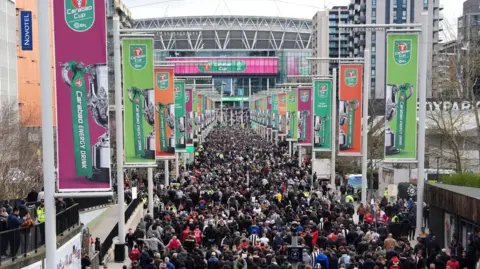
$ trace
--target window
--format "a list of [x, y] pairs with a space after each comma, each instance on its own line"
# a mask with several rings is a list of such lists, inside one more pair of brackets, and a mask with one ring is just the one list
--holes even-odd
[[372, 0], [372, 8], [376, 8], [376, 0]]
[[375, 18], [376, 18], [376, 10], [372, 10], [372, 17]]
[[428, 9], [428, 0], [424, 0], [424, 5], [423, 3], [424, 9]]

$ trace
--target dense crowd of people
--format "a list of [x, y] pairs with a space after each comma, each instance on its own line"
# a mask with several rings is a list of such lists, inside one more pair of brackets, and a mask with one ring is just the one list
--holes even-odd
[[[477, 234], [471, 234], [465, 248], [463, 242], [455, 241], [450, 245], [451, 252], [441, 248], [433, 232], [426, 233], [424, 227], [420, 234], [415, 235], [415, 202], [402, 200], [390, 202], [385, 198], [378, 200], [372, 198], [368, 204], [357, 204], [344, 186], [338, 189], [319, 180], [312, 174], [309, 160], [298, 166], [298, 157], [288, 155], [288, 145], [285, 141], [277, 144], [267, 142], [248, 128], [231, 126], [214, 129], [204, 143], [197, 148], [197, 154], [193, 163], [183, 170], [174, 187], [164, 186], [157, 182], [155, 189], [155, 212], [148, 212], [135, 230], [129, 230], [125, 238], [133, 269], [190, 269], [315, 268], [338, 269], [418, 269], [428, 267], [432, 269], [474, 269], [479, 258], [480, 240]], [[288, 257], [288, 248], [295, 240], [303, 249], [300, 261], [293, 263]]]

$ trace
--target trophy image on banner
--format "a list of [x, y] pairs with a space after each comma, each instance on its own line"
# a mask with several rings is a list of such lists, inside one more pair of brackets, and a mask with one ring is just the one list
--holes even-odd
[[360, 103], [356, 100], [344, 101], [346, 100], [339, 100], [339, 121], [340, 127], [347, 125], [347, 133], [341, 128], [339, 134], [339, 144], [340, 150], [346, 150], [350, 149], [353, 145], [354, 141], [354, 132], [355, 116], [355, 112], [359, 107]]
[[180, 135], [178, 139], [176, 144], [180, 147], [182, 148], [186, 147], [186, 139], [185, 135], [186, 129], [186, 123], [185, 116], [181, 116], [183, 117], [176, 117], [176, 123], [178, 127], [178, 131], [180, 132]]
[[[103, 64], [95, 64], [86, 66], [82, 63], [74, 61], [70, 61], [60, 65], [62, 68], [62, 79], [71, 89], [73, 135], [76, 175], [77, 177], [84, 176], [89, 180], [103, 182], [109, 182], [110, 178], [110, 139], [109, 135], [108, 86], [108, 72], [107, 65]], [[105, 132], [97, 138], [97, 142], [90, 149], [90, 134], [88, 116], [88, 109], [90, 109], [92, 117], [96, 124], [105, 129]], [[87, 74], [89, 90], [85, 79], [85, 74]]]
[[[175, 104], [173, 103], [165, 104], [161, 103], [157, 103], [156, 108], [159, 117], [160, 123], [159, 121], [160, 147], [163, 152], [171, 153], [175, 153]], [[167, 124], [172, 131], [171, 135], [167, 137], [166, 128]]]
[[201, 133], [201, 119], [199, 115], [198, 116], [198, 112], [194, 112], [194, 119], [196, 126], [194, 134], [194, 138], [196, 139]]
[[193, 143], [194, 134], [193, 130], [194, 122], [194, 115], [193, 111], [187, 112], [187, 116], [188, 132], [187, 140], [189, 143]]
[[[408, 84], [396, 85], [387, 85], [386, 92], [386, 112], [385, 116], [387, 123], [385, 130], [385, 155], [394, 155], [400, 153], [405, 147], [405, 135], [407, 115], [407, 100], [412, 96], [414, 89], [414, 85]], [[390, 123], [394, 118], [396, 116], [396, 134], [392, 129]]]
[[296, 115], [297, 114], [293, 111], [288, 111], [287, 113], [286, 111], [287, 129], [287, 137], [289, 138], [293, 138], [294, 134], [294, 128], [296, 128], [297, 127], [293, 125], [295, 125], [294, 122]]
[[[135, 155], [147, 159], [154, 159], [156, 146], [155, 141], [155, 133], [153, 130], [145, 138], [143, 127], [142, 115], [149, 125], [154, 126], [154, 113], [155, 109], [154, 100], [154, 89], [145, 89], [143, 90], [133, 87], [128, 90], [128, 99], [132, 102], [133, 112], [133, 123], [135, 143]], [[142, 100], [142, 95], [143, 97], [143, 103]]]
[[284, 124], [284, 116], [280, 114], [278, 116], [278, 129], [280, 132], [284, 132], [283, 126]]
[[325, 145], [326, 143], [325, 139], [327, 135], [326, 134], [326, 124], [328, 120], [328, 116], [314, 116], [314, 146], [321, 147]]
[[271, 120], [273, 129], [278, 129], [277, 126], [277, 115], [272, 113], [272, 115]]
[[304, 111], [298, 111], [298, 133], [299, 137], [298, 138], [299, 142], [303, 142], [306, 141], [307, 135], [307, 122], [310, 111], [306, 110], [302, 110]]

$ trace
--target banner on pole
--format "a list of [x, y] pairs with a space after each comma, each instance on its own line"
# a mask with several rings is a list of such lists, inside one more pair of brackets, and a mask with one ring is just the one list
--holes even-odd
[[197, 115], [196, 113], [197, 126], [196, 133], [197, 131], [197, 136], [200, 136], [202, 133], [203, 124], [202, 105], [203, 96], [201, 93], [197, 93]]
[[186, 124], [186, 117], [185, 94], [185, 81], [181, 80], [175, 80], [174, 85], [175, 107], [175, 133], [176, 141], [175, 152], [186, 152], [187, 133]]
[[[69, 1], [53, 1], [53, 19], [55, 24], [54, 49], [55, 67], [56, 86], [55, 90], [57, 125], [57, 150], [58, 188], [60, 192], [105, 191], [111, 189], [110, 170], [110, 152], [108, 79], [106, 27], [106, 18], [105, 1], [85, 2], [80, 6], [76, 7]], [[77, 17], [70, 14], [73, 9], [79, 17], [83, 18], [81, 23], [76, 23]], [[86, 47], [85, 40], [96, 40]]]
[[193, 135], [194, 121], [194, 117], [192, 108], [193, 106], [193, 99], [192, 101], [193, 93], [193, 89], [186, 89], [185, 94], [185, 103], [186, 115], [187, 137], [187, 147], [189, 146], [193, 146]]
[[313, 134], [314, 146], [314, 151], [331, 151], [332, 121], [332, 82], [331, 78], [326, 80], [314, 80], [313, 87], [314, 85], [313, 102], [314, 117], [313, 121], [314, 135]]
[[363, 65], [359, 64], [340, 64], [340, 75], [339, 79], [340, 83], [339, 96], [339, 105], [338, 109], [339, 113], [339, 156], [361, 156], [361, 141], [362, 103], [363, 69]]
[[196, 142], [198, 137], [198, 130], [197, 132], [198, 127], [197, 127], [199, 122], [198, 117], [198, 93], [194, 90], [192, 90], [192, 95], [191, 93], [192, 99], [192, 111], [193, 115], [192, 124], [192, 128], [193, 138], [194, 142]]
[[174, 85], [174, 67], [157, 67], [155, 70], [155, 113], [156, 147], [156, 159], [175, 159], [175, 118]]
[[278, 95], [278, 124], [279, 132], [281, 136], [285, 136], [286, 134], [286, 94], [284, 93]]
[[312, 115], [313, 117], [312, 108], [312, 88], [298, 88], [298, 115], [298, 146], [306, 146], [311, 145], [312, 141]]
[[272, 117], [271, 115], [272, 123], [272, 128], [274, 131], [278, 131], [278, 94], [274, 94], [273, 96], [272, 94]]
[[287, 135], [286, 140], [289, 141], [297, 141], [298, 137], [298, 96], [298, 92], [297, 90], [293, 90], [288, 92], [286, 98], [287, 96], [286, 115], [286, 123]]
[[272, 127], [272, 96], [267, 96], [266, 99], [266, 118], [267, 118], [266, 122], [268, 129], [271, 129]]
[[387, 65], [386, 84], [385, 141], [385, 161], [392, 162], [416, 162], [417, 158], [417, 103], [418, 69], [418, 46], [419, 34], [387, 34]]
[[154, 128], [155, 124], [155, 100], [154, 81], [153, 50], [153, 39], [137, 38], [133, 39], [123, 39], [122, 43], [123, 51], [123, 86], [124, 106], [124, 134], [125, 156], [125, 164], [141, 165], [150, 164], [155, 164], [156, 141]]

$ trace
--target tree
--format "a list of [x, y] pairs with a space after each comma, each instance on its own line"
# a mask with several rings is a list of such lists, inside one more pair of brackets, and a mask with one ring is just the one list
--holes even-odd
[[[473, 150], [477, 151], [476, 163], [477, 167], [480, 159], [480, 112], [476, 105], [480, 87], [480, 68], [477, 63], [480, 59], [480, 45], [472, 43], [457, 46], [454, 53], [448, 55], [448, 72], [435, 72], [432, 77], [434, 85], [441, 89], [437, 89], [439, 102], [445, 102], [456, 101], [460, 100], [469, 104], [470, 110], [454, 109], [445, 109], [445, 106], [442, 111], [431, 111], [427, 116], [430, 125], [427, 130], [429, 135], [439, 138], [443, 145], [439, 148], [431, 147], [430, 152], [431, 156], [436, 158], [444, 163], [453, 163], [455, 169], [460, 172], [466, 168], [466, 160], [473, 158], [467, 156], [467, 150]], [[441, 168], [446, 168], [444, 164]]]
[[22, 116], [22, 120], [19, 122], [18, 109], [18, 104], [15, 102], [4, 102], [0, 104], [0, 149], [0, 183], [2, 187], [0, 189], [0, 199], [13, 199], [24, 198], [32, 188], [41, 185], [42, 178], [41, 139], [38, 130], [21, 127], [23, 126], [29, 126], [29, 122], [33, 120], [33, 115], [28, 116], [25, 110]]

